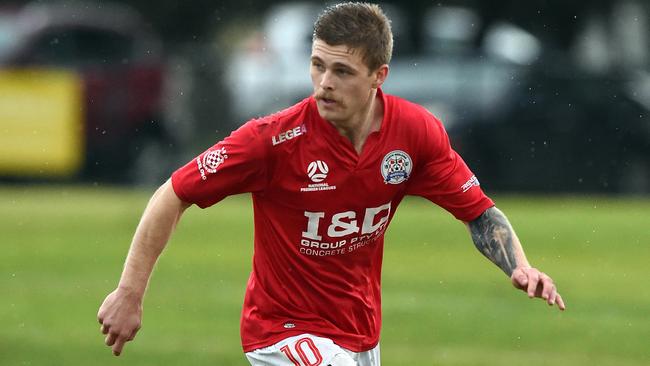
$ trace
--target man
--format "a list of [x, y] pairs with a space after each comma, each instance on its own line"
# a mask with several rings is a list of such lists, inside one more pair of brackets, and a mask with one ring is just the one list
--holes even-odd
[[234, 193], [253, 192], [255, 234], [253, 266], [247, 287], [241, 322], [242, 347], [252, 365], [379, 365], [380, 281], [384, 233], [404, 195], [420, 195], [438, 204], [466, 223], [477, 248], [511, 277], [514, 286], [563, 310], [565, 306], [550, 277], [531, 267], [509, 222], [480, 188], [478, 180], [451, 147], [441, 123], [422, 107], [383, 93], [380, 87], [388, 75], [393, 42], [389, 22], [378, 6], [364, 3], [344, 3], [327, 8], [315, 23], [310, 72], [315, 94], [278, 114], [251, 121], [183, 167], [158, 189], [147, 206], [134, 237], [117, 290], [107, 296], [97, 315], [108, 346], [119, 356], [125, 342], [133, 339], [140, 326], [143, 296], [153, 267], [184, 210], [192, 204], [205, 208]]

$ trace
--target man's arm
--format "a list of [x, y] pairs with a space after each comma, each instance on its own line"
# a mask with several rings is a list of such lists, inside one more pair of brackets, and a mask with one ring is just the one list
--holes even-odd
[[106, 297], [98, 312], [98, 319], [101, 325], [101, 332], [106, 335], [105, 344], [112, 347], [113, 353], [117, 356], [121, 353], [125, 342], [133, 340], [141, 325], [142, 309], [142, 302], [148, 282], [157, 259], [164, 248], [175, 228], [182, 214], [189, 205], [178, 198], [174, 191], [170, 179], [154, 193], [144, 212], [134, 235], [119, 283], [117, 288]]
[[491, 207], [476, 219], [466, 224], [471, 234], [472, 239], [477, 249], [506, 273], [511, 279], [514, 286], [528, 293], [528, 297], [541, 297], [550, 305], [557, 304], [561, 310], [566, 309], [563, 300], [557, 291], [552, 279], [544, 273], [530, 266], [519, 240], [505, 215], [495, 207]]

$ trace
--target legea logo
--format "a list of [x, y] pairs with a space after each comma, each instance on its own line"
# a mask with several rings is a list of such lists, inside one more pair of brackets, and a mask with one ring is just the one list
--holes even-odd
[[324, 161], [318, 160], [312, 162], [308, 165], [307, 172], [308, 176], [314, 183], [318, 183], [322, 182], [326, 178], [329, 171], [328, 165]]

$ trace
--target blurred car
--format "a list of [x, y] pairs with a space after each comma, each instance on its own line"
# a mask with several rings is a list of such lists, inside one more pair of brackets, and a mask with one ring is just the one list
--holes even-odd
[[[548, 37], [543, 38], [506, 19], [485, 19], [476, 9], [466, 6], [443, 6], [438, 4], [423, 11], [420, 22], [409, 22], [399, 7], [383, 5], [392, 22], [396, 47], [383, 90], [423, 105], [443, 120], [453, 144], [491, 191], [580, 192], [650, 192], [650, 101], [650, 74], [638, 67], [644, 62], [638, 62], [627, 72], [592, 72], [585, 68], [583, 54], [568, 54], [572, 48], [562, 49]], [[237, 112], [242, 122], [248, 118], [273, 112], [311, 94], [311, 85], [308, 74], [312, 24], [321, 7], [310, 3], [285, 3], [273, 6], [264, 18], [262, 27], [231, 60], [228, 74]], [[594, 40], [593, 34], [575, 38]], [[627, 12], [638, 17], [639, 9]], [[418, 44], [408, 43], [413, 39], [420, 39]]]
[[[498, 21], [488, 27], [477, 56], [500, 66], [499, 79], [504, 87], [494, 84], [485, 90], [484, 98], [475, 99], [464, 93], [459, 100], [466, 105], [468, 113], [461, 113], [447, 129], [455, 147], [487, 185], [488, 189], [504, 191], [563, 192], [650, 193], [650, 75], [648, 67], [649, 55], [637, 51], [650, 36], [650, 23], [641, 28], [633, 19], [644, 18], [642, 4], [631, 1], [615, 5], [611, 10], [619, 17], [616, 27], [608, 28], [606, 18], [597, 13], [585, 16], [583, 21], [575, 26], [575, 34], [563, 35], [565, 44], [561, 45], [536, 37], [520, 28]], [[476, 76], [470, 67], [468, 83], [479, 88], [486, 78]], [[490, 101], [487, 109], [471, 110], [486, 100]], [[462, 62], [459, 67], [464, 68], [469, 64]]]
[[[4, 168], [0, 164], [0, 176], [49, 177], [77, 177], [117, 181], [133, 178], [137, 173], [137, 161], [152, 143], [170, 138], [162, 122], [162, 96], [165, 71], [160, 40], [146, 25], [143, 19], [129, 7], [109, 3], [47, 2], [36, 2], [19, 7], [0, 7], [0, 68], [5, 76], [4, 80], [11, 80], [12, 84], [3, 88], [2, 97], [5, 101], [20, 100], [29, 108], [31, 101], [25, 99], [29, 92], [16, 96], [16, 90], [33, 88], [32, 96], [45, 95], [34, 103], [32, 114], [24, 120], [35, 123], [36, 127], [24, 126], [24, 130], [14, 130], [14, 134], [30, 132], [48, 131], [49, 126], [42, 120], [55, 117], [63, 107], [48, 100], [47, 94], [41, 91], [48, 86], [39, 85], [38, 80], [57, 75], [56, 80], [73, 85], [77, 81], [78, 87], [67, 87], [60, 90], [78, 90], [79, 123], [64, 121], [67, 129], [73, 129], [65, 136], [72, 136], [75, 151], [68, 152], [69, 157], [77, 153], [58, 170], [44, 165], [28, 165], [36, 159], [25, 157], [24, 151], [15, 158], [19, 162]], [[48, 144], [54, 152], [43, 148], [40, 159], [45, 162], [70, 143], [52, 141], [58, 134], [31, 144]], [[4, 115], [0, 125], [8, 129], [16, 113], [8, 117]], [[28, 146], [34, 137], [28, 135], [22, 137], [14, 136]], [[71, 112], [63, 120], [77, 117]], [[39, 146], [33, 146], [29, 150], [41, 150]]]

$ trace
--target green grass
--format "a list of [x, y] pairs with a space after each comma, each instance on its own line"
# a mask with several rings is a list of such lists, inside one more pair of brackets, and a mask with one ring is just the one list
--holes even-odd
[[[547, 365], [650, 365], [650, 278], [647, 264], [650, 258], [650, 200], [595, 197], [503, 197], [494, 197], [513, 223], [532, 263], [553, 276], [569, 308], [564, 314], [513, 289], [504, 275], [475, 250], [463, 225], [440, 209], [420, 199], [408, 199], [402, 204], [387, 234], [383, 280], [384, 323], [381, 342], [383, 365], [502, 365], [506, 364]], [[157, 267], [145, 301], [144, 326], [135, 341], [128, 344], [122, 357], [114, 358], [103, 342], [96, 319], [97, 309], [106, 294], [114, 288], [137, 221], [152, 191], [93, 187], [0, 187], [0, 365], [247, 365], [239, 345], [239, 315], [251, 259], [252, 224], [251, 205], [248, 196], [233, 197], [208, 210], [189, 209]]]

